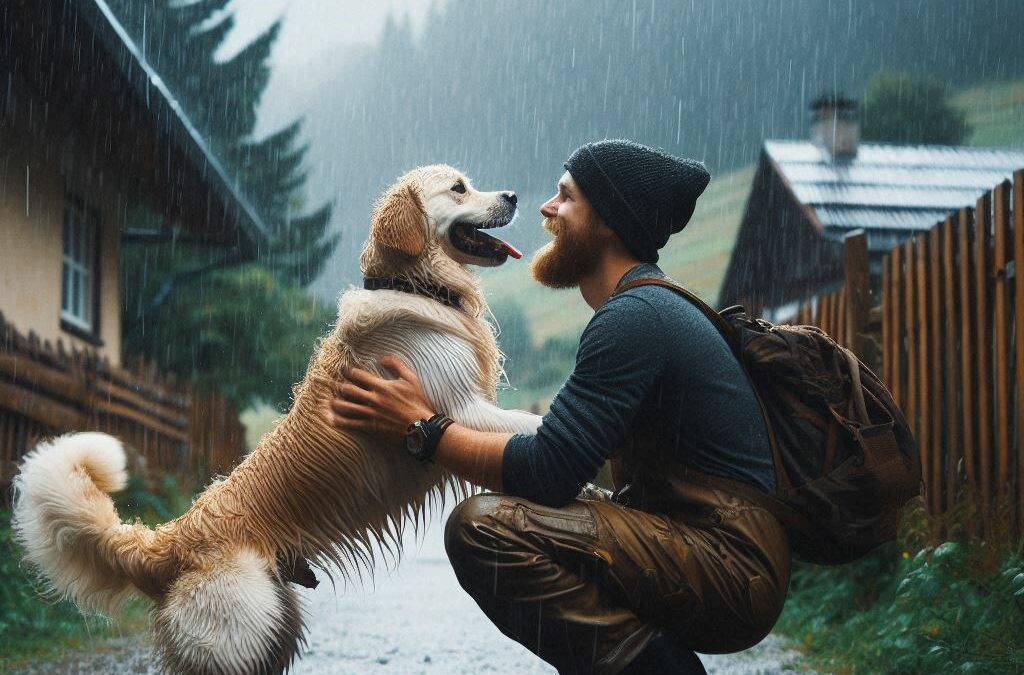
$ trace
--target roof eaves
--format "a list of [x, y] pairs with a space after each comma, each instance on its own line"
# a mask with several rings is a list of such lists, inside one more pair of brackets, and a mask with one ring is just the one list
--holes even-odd
[[[177, 122], [178, 140], [201, 174], [209, 178], [210, 182], [225, 204], [232, 203], [236, 205], [241, 216], [239, 220], [254, 245], [258, 246], [270, 240], [270, 231], [252, 204], [233, 184], [224, 168], [190, 120], [182, 107], [158, 74], [144, 57], [133, 40], [104, 0], [78, 0], [77, 4], [86, 20], [110, 51], [119, 48], [127, 49], [138, 70], [122, 71], [124, 76], [146, 100], [147, 107], [153, 103], [166, 106], [170, 113], [169, 117]], [[160, 95], [154, 98], [148, 96], [149, 87], [155, 88]]]

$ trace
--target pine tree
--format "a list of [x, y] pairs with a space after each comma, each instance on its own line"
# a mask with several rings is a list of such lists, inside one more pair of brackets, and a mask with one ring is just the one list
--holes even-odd
[[307, 285], [318, 275], [337, 243], [337, 236], [326, 234], [332, 210], [330, 203], [305, 213], [303, 161], [308, 148], [298, 144], [301, 119], [262, 139], [254, 139], [258, 105], [271, 75], [267, 60], [281, 28], [278, 20], [226, 61], [217, 61], [214, 56], [234, 26], [234, 18], [226, 7], [231, 0], [199, 0], [183, 3], [178, 0], [110, 0], [110, 5], [140, 46], [146, 59], [161, 75], [210, 146], [271, 229], [273, 242], [264, 263], [284, 281]]
[[[121, 287], [125, 289], [123, 350], [141, 356], [203, 388], [215, 389], [243, 407], [258, 400], [282, 403], [301, 374], [313, 342], [322, 332], [332, 312], [300, 289], [316, 278], [338, 240], [324, 234], [333, 210], [330, 203], [307, 211], [304, 189], [307, 177], [303, 164], [308, 147], [300, 142], [301, 119], [259, 140], [254, 137], [259, 102], [269, 80], [268, 56], [281, 28], [276, 22], [230, 58], [219, 61], [214, 56], [235, 25], [226, 0], [107, 0], [147, 59], [182, 105], [197, 130], [272, 231], [270, 247], [257, 262], [245, 259], [239, 252], [226, 252], [186, 243], [124, 245]], [[140, 206], [129, 217], [144, 229], [161, 220]]]

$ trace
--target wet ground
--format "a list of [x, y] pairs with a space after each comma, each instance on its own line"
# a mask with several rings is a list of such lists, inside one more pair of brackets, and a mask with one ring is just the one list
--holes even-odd
[[[441, 524], [433, 521], [419, 542], [411, 541], [406, 547], [406, 557], [396, 570], [379, 569], [371, 585], [333, 588], [328, 580], [323, 580], [318, 590], [305, 592], [310, 636], [306, 652], [292, 672], [301, 675], [349, 673], [377, 673], [387, 675], [555, 674], [554, 670], [494, 628], [471, 599], [459, 587], [443, 550]], [[70, 654], [59, 663], [42, 664], [13, 671], [20, 673], [106, 673], [117, 675], [154, 672], [147, 646], [135, 637], [97, 643], [92, 651]], [[800, 655], [783, 647], [781, 639], [771, 636], [753, 649], [735, 655], [701, 656], [709, 674], [734, 675], [770, 674], [794, 670], [807, 672]]]

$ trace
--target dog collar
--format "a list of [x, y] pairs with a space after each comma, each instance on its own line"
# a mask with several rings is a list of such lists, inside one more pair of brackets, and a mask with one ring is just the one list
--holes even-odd
[[431, 298], [447, 306], [457, 309], [461, 309], [461, 296], [456, 293], [449, 288], [435, 284], [421, 283], [414, 284], [409, 279], [402, 277], [364, 277], [363, 282], [365, 290], [392, 290], [416, 294]]

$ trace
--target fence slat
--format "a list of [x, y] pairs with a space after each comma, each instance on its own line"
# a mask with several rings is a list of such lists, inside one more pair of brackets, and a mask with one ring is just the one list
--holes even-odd
[[847, 291], [845, 287], [838, 291], [837, 296], [835, 324], [836, 330], [836, 340], [841, 344], [845, 346], [849, 346], [846, 337]]
[[891, 317], [892, 309], [891, 286], [893, 276], [891, 270], [892, 255], [886, 254], [882, 260], [881, 292], [882, 322], [882, 380], [892, 392], [892, 333], [893, 325]]
[[905, 278], [903, 270], [904, 265], [902, 247], [895, 247], [890, 251], [891, 265], [891, 297], [893, 306], [890, 316], [892, 323], [892, 329], [891, 334], [893, 363], [890, 369], [891, 377], [891, 391], [897, 404], [906, 415], [907, 411], [906, 389], [904, 382], [903, 370], [904, 326], [902, 306], [904, 297], [904, 290]]
[[1013, 196], [1013, 228], [1014, 288], [1015, 308], [1014, 312], [1015, 330], [1015, 385], [1017, 394], [1016, 429], [1013, 437], [1016, 444], [1018, 519], [1020, 530], [1024, 530], [1024, 438], [1024, 372], [1024, 169], [1014, 173]]
[[[906, 356], [907, 362], [907, 381], [906, 400], [907, 404], [905, 410], [910, 427], [916, 438], [920, 441], [920, 432], [917, 421], [917, 394], [918, 390], [917, 369], [918, 360], [917, 356], [918, 346], [916, 323], [916, 262], [914, 240], [910, 239], [903, 244], [905, 267], [905, 294], [904, 321], [906, 326], [907, 344]], [[925, 449], [919, 441], [922, 454], [922, 466], [925, 460], [923, 456]]]
[[984, 522], [987, 530], [990, 523], [989, 512], [992, 496], [991, 398], [991, 364], [990, 297], [991, 258], [989, 254], [992, 241], [991, 230], [991, 194], [985, 193], [978, 199], [975, 214], [975, 300], [975, 360], [977, 395], [977, 449], [979, 461], [978, 469]]
[[916, 284], [915, 294], [916, 306], [916, 338], [914, 343], [917, 365], [917, 384], [919, 396], [916, 407], [918, 415], [917, 437], [922, 459], [922, 472], [926, 485], [926, 492], [929, 510], [933, 513], [940, 513], [935, 507], [938, 501], [937, 493], [941, 491], [941, 485], [934, 483], [934, 468], [937, 458], [932, 439], [930, 423], [931, 401], [930, 392], [932, 388], [928, 359], [930, 352], [930, 329], [929, 314], [930, 296], [928, 289], [931, 261], [929, 255], [929, 233], [921, 233], [914, 238], [914, 249], [915, 263], [912, 283]]
[[927, 316], [929, 341], [927, 348], [926, 368], [929, 372], [928, 378], [929, 386], [925, 389], [929, 397], [928, 414], [929, 432], [933, 449], [932, 479], [935, 489], [932, 493], [934, 501], [933, 506], [937, 513], [942, 513], [950, 502], [943, 477], [944, 461], [947, 456], [942, 411], [943, 394], [944, 390], [942, 352], [943, 346], [942, 323], [942, 303], [941, 280], [949, 273], [942, 265], [942, 229], [940, 223], [927, 234], [928, 243], [929, 273], [927, 281], [929, 295]]
[[1000, 499], [1001, 507], [1009, 497], [1010, 421], [1010, 402], [1011, 392], [1009, 388], [1010, 373], [1008, 320], [1007, 275], [1006, 267], [1009, 260], [1010, 235], [1009, 230], [1009, 181], [1004, 181], [993, 192], [993, 308], [994, 353], [993, 357], [995, 393], [993, 400], [994, 408], [994, 435], [996, 486], [995, 492]]
[[844, 338], [847, 347], [859, 355], [864, 355], [864, 334], [867, 328], [870, 305], [870, 279], [867, 238], [863, 230], [858, 230], [847, 235], [844, 241], [844, 252], [846, 303], [847, 309], [845, 317], [846, 331]]
[[[964, 207], [959, 213], [959, 237], [960, 259], [959, 299], [962, 310], [960, 325], [960, 336], [961, 351], [960, 356], [962, 404], [963, 451], [965, 468], [972, 507], [977, 504], [980, 490], [976, 441], [976, 412], [977, 408], [975, 392], [976, 381], [973, 354], [975, 347], [975, 332], [973, 328], [974, 317], [971, 311], [975, 298], [974, 288], [975, 278], [973, 271], [975, 260], [973, 253], [974, 228], [973, 223], [973, 210]], [[973, 531], [977, 521], [971, 517], [968, 522]]]
[[959, 269], [957, 262], [959, 243], [955, 219], [950, 215], [942, 225], [942, 253], [943, 265], [942, 288], [944, 301], [943, 314], [945, 319], [943, 329], [944, 336], [942, 366], [945, 376], [945, 398], [943, 418], [946, 424], [946, 488], [947, 508], [951, 508], [959, 498], [959, 475], [960, 461], [963, 456], [963, 447], [961, 435], [961, 415], [959, 409], [960, 370], [959, 365], [960, 346], [958, 338], [960, 325], [959, 318], [960, 307], [958, 301], [956, 281], [959, 277]]

